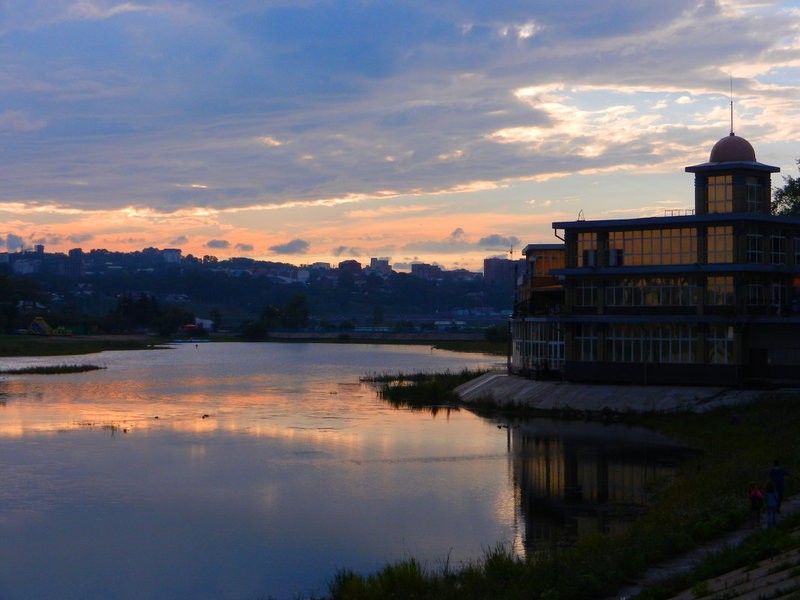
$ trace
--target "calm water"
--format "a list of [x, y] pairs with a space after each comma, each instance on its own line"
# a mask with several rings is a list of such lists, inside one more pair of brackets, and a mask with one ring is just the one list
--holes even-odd
[[583, 424], [559, 424], [547, 421], [518, 424], [493, 423], [464, 411], [431, 413], [390, 409], [358, 378], [366, 373], [491, 367], [496, 358], [434, 351], [426, 347], [305, 344], [201, 344], [156, 351], [106, 353], [84, 357], [0, 359], [0, 369], [33, 364], [93, 363], [108, 367], [102, 371], [56, 376], [5, 376], [0, 388], [0, 599], [248, 599], [325, 593], [327, 580], [342, 567], [365, 573], [402, 557], [419, 557], [431, 568], [477, 558], [501, 540], [519, 551], [587, 530], [615, 527], [607, 516], [610, 504], [639, 502], [645, 479], [666, 474], [676, 459], [673, 445], [640, 432]]

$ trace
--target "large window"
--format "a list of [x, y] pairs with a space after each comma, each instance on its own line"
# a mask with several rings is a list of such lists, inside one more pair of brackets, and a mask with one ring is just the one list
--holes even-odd
[[691, 282], [684, 278], [644, 278], [640, 279], [624, 279], [614, 285], [606, 286], [605, 299], [607, 306], [696, 306], [696, 287]]
[[596, 328], [593, 324], [578, 323], [576, 326], [575, 340], [577, 352], [577, 360], [586, 361], [594, 361], [598, 359], [597, 349], [598, 345]]
[[745, 294], [746, 304], [750, 306], [763, 306], [765, 303], [765, 296], [764, 285], [760, 283], [749, 283], [745, 285]]
[[597, 237], [595, 233], [588, 233], [584, 232], [577, 235], [577, 266], [581, 267], [594, 266], [596, 265], [597, 256]]
[[596, 284], [592, 281], [579, 281], [575, 287], [574, 304], [577, 307], [597, 307], [597, 289]]
[[730, 364], [734, 362], [733, 354], [734, 348], [734, 334], [733, 327], [722, 324], [712, 324], [709, 328], [706, 338], [707, 362], [714, 364]]
[[707, 261], [709, 264], [720, 263], [732, 263], [734, 259], [733, 227], [729, 226], [720, 226], [718, 227], [709, 227], [707, 230]]
[[729, 174], [724, 176], [714, 176], [708, 177], [707, 184], [708, 198], [707, 213], [727, 213], [733, 211], [733, 197], [732, 178]]
[[[624, 264], [633, 266], [639, 265], [691, 264], [697, 262], [697, 242], [695, 229], [689, 228], [671, 228], [669, 229], [616, 231], [609, 232], [609, 253], [616, 252], [616, 256], [624, 257]], [[623, 261], [618, 260], [618, 264]]]
[[565, 264], [565, 255], [563, 251], [553, 251], [549, 252], [537, 252], [534, 254], [535, 260], [533, 264], [533, 273], [537, 276], [548, 276], [551, 274], [551, 270], [564, 268]]
[[762, 186], [757, 177], [746, 177], [747, 202], [746, 206], [747, 212], [754, 213], [762, 212], [761, 201], [761, 192]]
[[513, 326], [513, 334], [514, 346], [512, 358], [512, 366], [518, 369], [537, 369], [545, 367], [556, 371], [563, 367], [564, 351], [563, 331], [558, 323], [540, 322], [514, 321]]
[[695, 339], [693, 328], [686, 324], [668, 324], [653, 327], [651, 336], [650, 361], [661, 363], [689, 363], [694, 362], [694, 353]]
[[692, 325], [679, 323], [643, 325], [633, 324], [611, 324], [607, 339], [610, 361], [617, 362], [694, 363], [695, 332]]
[[730, 306], [734, 304], [734, 285], [732, 276], [713, 276], [707, 278], [706, 293], [706, 304], [710, 306]]
[[772, 264], [781, 265], [786, 263], [786, 237], [779, 232], [774, 232], [770, 237], [770, 259]]
[[746, 234], [747, 246], [747, 262], [754, 263], [759, 263], [763, 262], [763, 239], [762, 234], [751, 232]]

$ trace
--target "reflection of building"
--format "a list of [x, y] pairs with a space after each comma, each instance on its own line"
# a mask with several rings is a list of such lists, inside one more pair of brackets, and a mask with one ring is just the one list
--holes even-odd
[[800, 219], [770, 215], [771, 186], [769, 177], [780, 169], [758, 162], [751, 144], [732, 133], [714, 145], [708, 162], [685, 168], [695, 176], [694, 211], [660, 217], [617, 220], [559, 222], [552, 225], [558, 234], [563, 232], [566, 267], [552, 271], [563, 279], [564, 303], [548, 315], [519, 303], [514, 328], [513, 371], [531, 373], [545, 360], [549, 371], [569, 380], [674, 383], [741, 384], [750, 381], [795, 379], [800, 355]]
[[[514, 482], [525, 523], [525, 546], [531, 548], [541, 541], [580, 536], [588, 531], [609, 530], [625, 521], [613, 518], [612, 509], [622, 506], [637, 507], [644, 503], [648, 482], [668, 476], [674, 467], [688, 456], [690, 451], [648, 430], [594, 423], [567, 423], [543, 420], [535, 421], [511, 428]], [[616, 518], [623, 519], [622, 511], [616, 510]]]

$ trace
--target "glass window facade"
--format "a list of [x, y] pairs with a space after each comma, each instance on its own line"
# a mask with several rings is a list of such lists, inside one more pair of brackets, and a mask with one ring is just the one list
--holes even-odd
[[617, 251], [618, 263], [632, 266], [643, 265], [691, 264], [697, 261], [697, 239], [695, 230], [691, 228], [670, 228], [668, 229], [613, 231], [609, 232], [609, 251]]
[[733, 211], [733, 195], [732, 176], [728, 175], [710, 176], [707, 180], [707, 213], [727, 213]]
[[610, 324], [607, 340], [609, 353], [609, 360], [613, 362], [686, 363], [694, 362], [695, 333], [693, 325], [678, 323], [669, 323], [667, 324]]
[[746, 177], [746, 206], [747, 212], [754, 213], [758, 213], [762, 212], [761, 193], [762, 186], [757, 177]]
[[605, 292], [605, 302], [607, 306], [695, 306], [697, 302], [696, 286], [684, 278], [677, 277], [673, 278], [656, 278], [624, 279], [614, 284], [607, 286]]
[[730, 263], [734, 262], [734, 243], [733, 228], [730, 226], [718, 226], [707, 228], [707, 261], [709, 264], [722, 263]]
[[722, 324], [713, 324], [709, 326], [706, 339], [707, 362], [711, 364], [732, 364], [734, 361], [734, 332], [733, 327]]
[[781, 265], [786, 263], [786, 236], [778, 232], [774, 232], [770, 237], [770, 260], [772, 264]]
[[734, 303], [734, 282], [732, 276], [713, 276], [707, 278], [706, 293], [706, 305], [713, 306], [732, 306]]
[[577, 359], [583, 361], [594, 361], [598, 359], [598, 339], [595, 325], [590, 324], [578, 323], [576, 327], [575, 341], [577, 350]]
[[552, 370], [558, 370], [563, 367], [564, 355], [564, 342], [563, 331], [560, 325], [555, 323], [538, 321], [515, 321], [513, 325], [513, 336], [514, 342], [512, 356], [512, 366], [516, 369], [537, 369], [545, 367]]
[[597, 235], [593, 233], [582, 232], [577, 234], [577, 266], [581, 267], [594, 266], [596, 265], [597, 242]]
[[763, 262], [764, 255], [763, 244], [763, 238], [758, 232], [750, 232], [746, 234], [747, 246], [747, 253], [746, 258], [748, 263], [759, 263]]
[[575, 286], [574, 301], [574, 305], [577, 307], [597, 307], [597, 287], [594, 281], [581, 281]]
[[533, 264], [533, 274], [536, 276], [551, 276], [550, 270], [554, 269], [560, 269], [565, 267], [565, 255], [563, 251], [553, 251], [551, 252], [536, 252], [534, 255], [535, 260]]

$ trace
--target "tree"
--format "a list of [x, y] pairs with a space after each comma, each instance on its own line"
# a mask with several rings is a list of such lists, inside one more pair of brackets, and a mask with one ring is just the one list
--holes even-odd
[[[784, 176], [784, 186], [775, 189], [773, 195], [773, 201], [771, 205], [771, 210], [773, 214], [781, 216], [800, 217], [800, 177]], [[800, 168], [800, 159], [796, 161]]]
[[294, 294], [285, 303], [281, 311], [281, 319], [284, 326], [288, 328], [301, 328], [307, 325], [309, 317], [309, 313], [307, 297], [302, 294]]
[[222, 321], [222, 316], [221, 311], [217, 308], [213, 308], [210, 312], [210, 318], [212, 322], [213, 326], [213, 331], [218, 331], [221, 325]]

